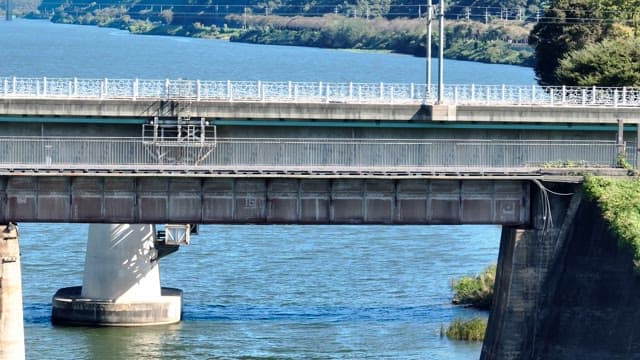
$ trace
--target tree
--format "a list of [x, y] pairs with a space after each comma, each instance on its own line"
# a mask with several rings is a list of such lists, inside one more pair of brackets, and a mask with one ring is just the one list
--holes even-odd
[[640, 86], [640, 38], [624, 38], [608, 39], [600, 43], [591, 45], [571, 53], [561, 61], [557, 71], [557, 80], [563, 84], [581, 86]]
[[603, 21], [602, 11], [589, 0], [555, 0], [545, 12], [539, 23], [534, 27], [529, 37], [529, 44], [535, 48], [535, 60], [534, 69], [540, 85], [552, 85], [560, 83], [556, 75], [556, 71], [562, 59], [572, 51], [581, 49], [590, 44], [596, 43], [604, 38], [611, 27], [610, 22]]

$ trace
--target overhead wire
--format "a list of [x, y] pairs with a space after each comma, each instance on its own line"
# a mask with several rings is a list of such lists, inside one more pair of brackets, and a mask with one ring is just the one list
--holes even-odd
[[[151, 16], [157, 8], [159, 13], [164, 10], [171, 10], [174, 16], [213, 18], [221, 18], [229, 14], [239, 14], [250, 13], [255, 15], [298, 16], [312, 17], [329, 15], [333, 14], [351, 17], [376, 18], [378, 14], [383, 13], [385, 18], [407, 17], [411, 19], [417, 19], [426, 17], [426, 5], [420, 4], [401, 4], [378, 7], [372, 6], [360, 5], [354, 4], [324, 5], [320, 4], [311, 6], [309, 10], [305, 10], [305, 5], [282, 5], [272, 8], [263, 3], [254, 3], [186, 4], [158, 3], [151, 4], [131, 3], [122, 2], [108, 5], [94, 3], [87, 4], [78, 4], [77, 7], [106, 8], [120, 7], [143, 11], [148, 10]], [[623, 23], [632, 24], [640, 22], [640, 12], [631, 15], [627, 12], [621, 10], [615, 11], [601, 11], [597, 9], [571, 9], [541, 8], [537, 11], [533, 11], [520, 7], [479, 6], [452, 6], [445, 9], [445, 18], [461, 20], [474, 20], [478, 22], [514, 22], [541, 23], [561, 25], [575, 25], [576, 23], [597, 24]], [[583, 12], [586, 16], [574, 16], [578, 12]], [[40, 5], [46, 9], [47, 4], [46, 0]], [[436, 9], [439, 4], [433, 5]], [[381, 8], [388, 11], [380, 11]]]

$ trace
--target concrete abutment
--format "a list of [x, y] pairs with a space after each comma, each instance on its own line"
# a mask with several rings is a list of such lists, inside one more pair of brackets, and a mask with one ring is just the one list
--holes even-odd
[[640, 357], [640, 332], [636, 330], [640, 317], [640, 277], [634, 272], [631, 252], [619, 247], [617, 238], [610, 230], [597, 204], [585, 198], [579, 185], [548, 184], [553, 191], [572, 195], [557, 195], [539, 188], [532, 190], [532, 212], [534, 219], [531, 227], [504, 227], [501, 240], [493, 305], [480, 359], [627, 359]]
[[0, 267], [0, 360], [6, 360], [25, 359], [23, 316], [22, 285], [18, 226], [10, 223], [6, 225], [0, 225], [0, 258], [1, 262]]
[[59, 289], [52, 299], [52, 322], [57, 325], [112, 326], [138, 326], [167, 324], [180, 322], [182, 314], [182, 290], [161, 287], [158, 262], [159, 254], [157, 243], [155, 226], [146, 224], [91, 224], [89, 229], [84, 276], [82, 286]]

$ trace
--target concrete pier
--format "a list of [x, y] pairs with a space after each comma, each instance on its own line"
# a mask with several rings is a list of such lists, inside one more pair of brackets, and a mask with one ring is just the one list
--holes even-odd
[[18, 228], [13, 224], [0, 225], [0, 257], [1, 261], [0, 274], [0, 360], [7, 360], [24, 359], [25, 355], [23, 321], [23, 311], [20, 256]]
[[61, 288], [53, 297], [52, 312], [52, 323], [63, 325], [132, 326], [154, 325], [174, 323], [181, 321], [182, 303], [182, 293], [179, 289], [161, 288], [158, 261], [158, 250], [155, 245], [157, 241], [155, 226], [142, 224], [90, 224], [84, 275], [82, 287]]

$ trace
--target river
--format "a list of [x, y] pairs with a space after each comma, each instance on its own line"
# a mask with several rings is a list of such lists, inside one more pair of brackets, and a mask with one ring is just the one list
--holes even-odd
[[[50, 323], [51, 297], [58, 288], [82, 284], [87, 224], [20, 224], [22, 259], [26, 349], [28, 359], [314, 359], [340, 358], [463, 359], [477, 358], [482, 344], [451, 341], [440, 336], [440, 328], [457, 317], [488, 316], [484, 313], [451, 305], [451, 279], [478, 272], [497, 260], [500, 228], [495, 226], [203, 226], [191, 245], [160, 261], [162, 285], [184, 290], [184, 321], [178, 325], [140, 328], [77, 328], [53, 327]], [[120, 30], [17, 19], [10, 22], [0, 21], [0, 76], [38, 77], [145, 78], [178, 78], [220, 80], [400, 82], [425, 82], [425, 59], [405, 55], [279, 46], [266, 46], [177, 37], [131, 35]], [[534, 84], [534, 74], [531, 68], [445, 60], [446, 83], [509, 84]], [[434, 81], [437, 81], [437, 59], [433, 59]]]

